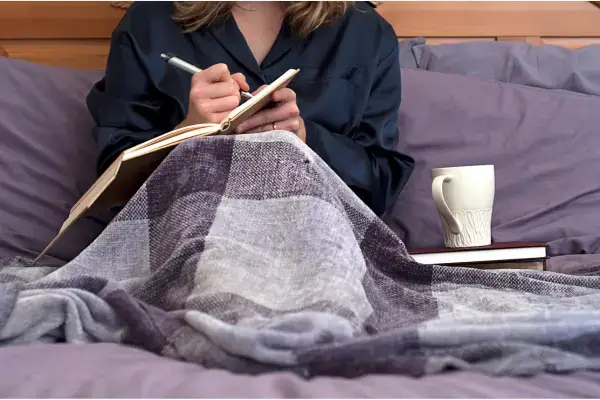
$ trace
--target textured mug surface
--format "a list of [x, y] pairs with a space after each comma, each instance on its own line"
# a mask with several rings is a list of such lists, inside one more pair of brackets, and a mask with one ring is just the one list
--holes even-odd
[[491, 244], [491, 226], [495, 188], [494, 165], [478, 165], [447, 168], [432, 169], [432, 196], [439, 214], [446, 247], [464, 247], [483, 246]]

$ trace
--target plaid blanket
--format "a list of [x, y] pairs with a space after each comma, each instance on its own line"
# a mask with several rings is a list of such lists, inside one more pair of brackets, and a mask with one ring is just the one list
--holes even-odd
[[58, 269], [31, 264], [21, 259], [3, 260], [0, 271], [0, 342], [4, 345], [64, 341], [73, 343], [112, 342], [142, 347], [160, 355], [248, 374], [285, 369], [307, 376], [322, 375], [354, 376], [369, 373], [427, 374], [451, 368], [478, 370], [493, 374], [515, 374], [595, 368], [600, 365], [600, 277], [580, 277], [536, 271], [493, 271], [420, 265], [411, 259], [401, 241], [378, 219], [310, 149], [288, 132], [271, 132], [266, 134], [204, 138], [184, 143], [174, 150], [94, 243], [71, 262]]

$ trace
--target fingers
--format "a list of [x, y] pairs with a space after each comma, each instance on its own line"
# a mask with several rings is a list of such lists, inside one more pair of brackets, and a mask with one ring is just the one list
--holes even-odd
[[260, 87], [252, 93], [253, 96], [260, 92], [261, 91], [269, 85], [263, 85]]
[[240, 133], [259, 133], [266, 132], [274, 130], [274, 125], [277, 130], [283, 130], [293, 132], [297, 132], [300, 127], [300, 123], [298, 118], [292, 118], [280, 121], [273, 123], [256, 127], [243, 132], [237, 132]]
[[296, 93], [291, 89], [287, 88], [283, 88], [274, 92], [272, 95], [272, 100], [279, 103], [295, 101], [296, 99]]
[[249, 91], [249, 86], [244, 75], [242, 73], [238, 73], [231, 75], [226, 64], [216, 64], [192, 76], [192, 87], [208, 83], [229, 82], [236, 85], [238, 90], [241, 88], [245, 91]]
[[229, 81], [209, 84], [198, 84], [192, 87], [190, 97], [195, 98], [212, 99], [225, 97], [230, 96], [239, 96], [239, 90], [237, 84], [233, 80]]
[[192, 80], [192, 84], [194, 84], [194, 80], [197, 80], [208, 83], [221, 82], [225, 81], [229, 79], [231, 75], [228, 68], [226, 64], [220, 63], [212, 66], [198, 73], [194, 74]]
[[[300, 114], [297, 104], [294, 102], [287, 102], [289, 103], [284, 103], [274, 108], [262, 110], [238, 126], [235, 132], [240, 133], [251, 131], [256, 132], [255, 128], [267, 126], [271, 126], [272, 131], [272, 124], [276, 123], [279, 130], [279, 122], [287, 121], [289, 119], [296, 119]], [[284, 129], [282, 125], [281, 129]]]
[[188, 125], [200, 123], [219, 123], [230, 112], [240, 104], [241, 96], [240, 89], [249, 90], [248, 84], [243, 74], [239, 73], [231, 75], [228, 67], [224, 64], [216, 64], [208, 68], [195, 74], [192, 78], [188, 108], [188, 113], [184, 122]]
[[249, 91], [250, 89], [249, 85], [248, 84], [244, 75], [240, 73], [236, 73], [231, 76], [233, 79], [237, 84], [241, 90], [245, 91]]
[[200, 111], [208, 113], [213, 113], [228, 112], [232, 110], [238, 106], [240, 101], [239, 96], [231, 95], [225, 97], [215, 98], [211, 100], [213, 101], [203, 103], [198, 105], [200, 107]]

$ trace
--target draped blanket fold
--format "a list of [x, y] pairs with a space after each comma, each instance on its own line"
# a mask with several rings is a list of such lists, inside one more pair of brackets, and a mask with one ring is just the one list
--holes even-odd
[[494, 271], [421, 265], [413, 261], [396, 235], [360, 201], [317, 155], [290, 133], [278, 131], [252, 135], [208, 137], [190, 141], [177, 147], [89, 248], [60, 269], [31, 264], [25, 259], [4, 259], [0, 264], [0, 344], [5, 345], [66, 341], [72, 343], [111, 342], [141, 347], [161, 355], [247, 374], [286, 369], [307, 376], [325, 375], [354, 376], [368, 373], [427, 374], [451, 368], [483, 371], [490, 374], [513, 375], [592, 368], [600, 366], [600, 278], [593, 276], [580, 277], [536, 271]]

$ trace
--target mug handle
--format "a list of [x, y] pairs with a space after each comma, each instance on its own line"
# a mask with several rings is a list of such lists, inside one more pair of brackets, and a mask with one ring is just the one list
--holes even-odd
[[441, 175], [434, 178], [432, 182], [432, 195], [437, 208], [440, 214], [444, 220], [448, 225], [452, 233], [456, 234], [460, 234], [462, 230], [462, 227], [459, 221], [454, 217], [445, 200], [443, 193], [443, 184], [446, 182], [451, 182], [453, 176], [447, 175]]

